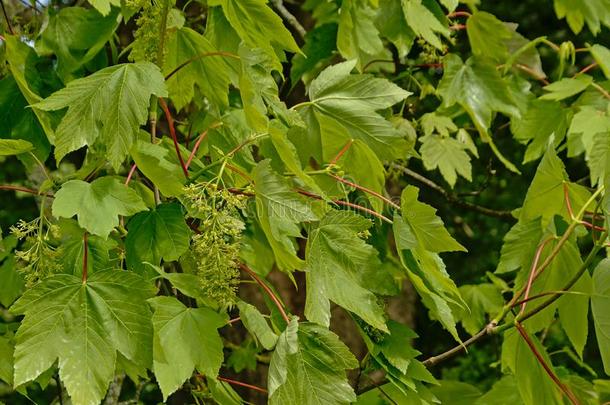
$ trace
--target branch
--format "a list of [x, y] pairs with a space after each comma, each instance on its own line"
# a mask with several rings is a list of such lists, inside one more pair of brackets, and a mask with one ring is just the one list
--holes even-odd
[[515, 220], [510, 210], [496, 210], [474, 204], [460, 199], [454, 194], [449, 192], [431, 180], [403, 166], [392, 163], [391, 166], [396, 169], [400, 170], [405, 174], [413, 178], [443, 196], [449, 202], [463, 208], [489, 216], [504, 219], [508, 219]]
[[10, 190], [23, 192], [28, 193], [35, 195], [44, 196], [52, 198], [54, 198], [54, 195], [49, 193], [43, 192], [25, 187], [8, 185], [0, 185], [0, 190]]
[[272, 2], [274, 6], [278, 12], [282, 17], [298, 34], [302, 40], [304, 40], [307, 32], [297, 19], [284, 5], [282, 0], [273, 0]]
[[258, 275], [246, 265], [240, 262], [239, 266], [242, 270], [249, 274], [251, 278], [253, 278], [263, 289], [268, 295], [277, 307], [286, 323], [290, 323], [290, 320], [283, 307], [283, 306], [278, 298], [274, 293]]
[[8, 30], [11, 35], [15, 35], [15, 33], [11, 25], [10, 20], [8, 16], [7, 12], [5, 8], [4, 1], [2, 0], [0, 0], [0, 5], [2, 9], [3, 14], [7, 24]]

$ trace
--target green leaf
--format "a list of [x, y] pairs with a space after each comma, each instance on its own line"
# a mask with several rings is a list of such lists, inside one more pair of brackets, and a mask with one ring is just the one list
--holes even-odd
[[[511, 369], [515, 377], [517, 388], [525, 404], [558, 404], [562, 402], [561, 396], [560, 392], [536, 358], [523, 338], [515, 331], [510, 331], [505, 337], [503, 348], [503, 356], [505, 351], [510, 351], [512, 365]], [[545, 362], [552, 368], [552, 364], [544, 347], [541, 345], [536, 336], [530, 333], [529, 336], [533, 342], [537, 350], [542, 356]]]
[[505, 62], [509, 57], [509, 53], [508, 44], [513, 36], [513, 32], [508, 25], [501, 21], [491, 14], [483, 11], [477, 11], [470, 16], [466, 22], [466, 30], [472, 51], [473, 55], [489, 57], [499, 63]]
[[561, 19], [566, 18], [568, 24], [574, 33], [579, 33], [582, 29], [585, 22], [593, 35], [597, 35], [601, 31], [601, 24], [610, 28], [610, 15], [609, 4], [607, 0], [554, 0], [554, 8], [558, 18]]
[[591, 183], [592, 187], [598, 184], [606, 184], [606, 180], [610, 174], [610, 133], [606, 132], [597, 134], [594, 138], [594, 143], [595, 147], [593, 148], [589, 157], [588, 163], [590, 171]]
[[308, 320], [327, 326], [330, 324], [330, 301], [356, 314], [366, 322], [378, 329], [387, 331], [383, 309], [379, 304], [377, 297], [370, 291], [372, 287], [367, 284], [370, 280], [365, 273], [378, 269], [381, 265], [375, 249], [360, 238], [358, 234], [367, 230], [372, 225], [369, 220], [350, 212], [330, 211], [309, 234], [306, 250], [306, 262], [307, 266], [306, 281], [307, 285], [306, 294], [305, 314]]
[[240, 317], [242, 322], [246, 328], [266, 350], [272, 350], [278, 339], [278, 337], [269, 326], [266, 320], [256, 307], [240, 300], [237, 305], [239, 309]]
[[433, 170], [438, 168], [446, 181], [453, 188], [456, 182], [458, 174], [472, 182], [472, 167], [470, 161], [470, 156], [466, 153], [467, 147], [465, 144], [451, 137], [443, 137], [435, 135], [426, 135], [420, 139], [421, 143], [420, 151], [424, 165], [427, 170]]
[[481, 392], [475, 387], [469, 384], [460, 381], [443, 380], [439, 381], [440, 385], [431, 389], [434, 395], [440, 400], [443, 405], [445, 403], [455, 405], [471, 405], [477, 401], [477, 399], [481, 397]]
[[[8, 75], [0, 81], [0, 137], [5, 138], [11, 138], [15, 140], [22, 140], [31, 143], [33, 148], [32, 152], [40, 161], [45, 161], [49, 155], [51, 147], [46, 135], [33, 109], [28, 108], [28, 102], [23, 96], [15, 79], [12, 76]], [[23, 155], [19, 157], [25, 161], [31, 158], [29, 155]]]
[[280, 17], [273, 12], [266, 4], [266, 0], [212, 0], [208, 1], [208, 6], [221, 6], [224, 14], [232, 27], [249, 48], [261, 48], [269, 55], [274, 57], [274, 64], [281, 71], [279, 63], [280, 59], [283, 59], [283, 50], [296, 53], [299, 52], [299, 48], [291, 34], [284, 26]]
[[486, 284], [464, 285], [459, 288], [460, 293], [464, 300], [468, 305], [468, 309], [459, 311], [457, 316], [459, 317], [465, 329], [469, 334], [474, 335], [481, 330], [486, 323], [486, 314], [490, 314], [494, 317], [501, 310], [504, 304], [503, 298], [497, 287], [493, 284], [485, 283]]
[[442, 49], [443, 45], [437, 33], [447, 38], [449, 37], [449, 30], [444, 21], [440, 21], [436, 15], [422, 3], [422, 0], [401, 0], [404, 16], [409, 26], [414, 32], [418, 36], [422, 37], [426, 41], [438, 49]]
[[551, 83], [542, 89], [548, 92], [539, 98], [543, 100], [554, 100], [559, 101], [573, 96], [584, 91], [593, 81], [591, 76], [585, 75], [581, 75], [575, 78], [564, 78], [556, 82]]
[[293, 403], [301, 405], [336, 404], [347, 404], [355, 401], [356, 397], [345, 376], [345, 370], [359, 367], [356, 359], [346, 346], [341, 342], [337, 336], [325, 328], [309, 323], [299, 323], [294, 318], [278, 340], [278, 344], [272, 356], [268, 378], [269, 394], [269, 401], [270, 405]]
[[[385, 79], [375, 78], [369, 75], [349, 75], [355, 65], [355, 60], [334, 65], [324, 70], [311, 84], [309, 90], [310, 101], [301, 111], [305, 121], [308, 121], [309, 137], [316, 143], [322, 145], [323, 159], [329, 161], [333, 156], [330, 151], [336, 152], [351, 139], [360, 139], [366, 144], [382, 159], [389, 159], [406, 154], [407, 144], [391, 123], [379, 115], [376, 111], [388, 108], [409, 96], [409, 93]], [[318, 159], [322, 158], [317, 154], [313, 154]]]
[[56, 130], [55, 148], [55, 157], [59, 161], [67, 154], [86, 145], [100, 144], [104, 146], [114, 168], [118, 170], [136, 139], [140, 126], [146, 122], [148, 107], [151, 95], [163, 97], [167, 96], [163, 77], [157, 66], [148, 62], [115, 65], [102, 69], [87, 77], [71, 81], [67, 86], [34, 106], [37, 109], [48, 111], [68, 109]]
[[0, 380], [5, 382], [11, 386], [13, 385], [13, 368], [14, 346], [12, 342], [6, 337], [0, 336]]
[[302, 48], [303, 54], [295, 54], [291, 61], [290, 77], [292, 89], [296, 86], [301, 79], [305, 80], [305, 75], [309, 76], [311, 72], [313, 72], [317, 66], [331, 58], [336, 48], [338, 28], [336, 24], [325, 24], [308, 31], [305, 37], [305, 43]]
[[220, 108], [228, 106], [228, 89], [230, 81], [229, 74], [230, 69], [225, 60], [226, 56], [220, 52], [204, 37], [190, 28], [184, 27], [172, 32], [169, 37], [166, 45], [168, 50], [164, 65], [164, 72], [165, 76], [178, 69], [167, 82], [168, 92], [177, 110], [184, 108], [194, 97], [194, 87], [197, 86], [210, 102]]
[[[84, 257], [84, 242], [83, 238], [85, 231], [73, 220], [63, 220], [60, 222], [62, 241], [62, 247], [59, 251], [60, 257], [63, 267], [63, 273], [70, 274], [78, 277], [82, 276]], [[106, 239], [95, 235], [89, 235], [87, 238], [87, 251], [88, 255], [87, 268], [88, 274], [92, 274], [93, 272], [115, 268], [118, 264], [118, 260], [111, 256], [111, 251], [117, 247], [117, 242], [110, 238]]]
[[605, 259], [598, 264], [593, 273], [593, 293], [591, 297], [591, 307], [599, 350], [606, 374], [610, 376], [610, 281], [610, 259]]
[[25, 281], [22, 274], [17, 271], [14, 258], [11, 256], [4, 261], [0, 267], [0, 279], [2, 282], [0, 285], [0, 304], [7, 308], [20, 296], [24, 289], [25, 285]]
[[385, 37], [395, 45], [398, 51], [400, 56], [406, 56], [410, 50], [416, 37], [416, 35], [406, 22], [405, 16], [402, 7], [401, 0], [385, 0], [380, 3], [376, 23], [381, 35]]
[[603, 46], [598, 44], [594, 44], [590, 49], [591, 54], [595, 60], [602, 70], [606, 78], [610, 80], [610, 50]]
[[579, 110], [573, 117], [568, 132], [568, 157], [574, 157], [584, 152], [586, 159], [590, 158], [600, 144], [594, 141], [595, 136], [601, 133], [606, 133], [610, 132], [610, 117], [605, 111], [601, 111], [594, 107], [590, 106], [582, 106]]
[[538, 217], [542, 217], [542, 225], [544, 229], [547, 225], [554, 215], [558, 214], [571, 221], [567, 208], [564, 187], [568, 187], [568, 195], [574, 213], [577, 213], [591, 195], [586, 188], [574, 183], [570, 183], [562, 161], [557, 156], [553, 148], [548, 148], [538, 168], [526, 195], [525, 200], [519, 214], [519, 221], [530, 221]]
[[162, 258], [165, 261], [175, 261], [188, 250], [190, 241], [190, 231], [185, 222], [181, 206], [175, 203], [159, 204], [154, 210], [138, 213], [128, 223], [128, 233], [125, 244], [127, 264], [128, 268], [139, 269], [143, 266], [144, 261], [158, 266]]
[[114, 374], [117, 352], [139, 365], [146, 367], [151, 363], [152, 355], [151, 350], [152, 328], [150, 320], [151, 315], [146, 300], [155, 293], [153, 287], [135, 274], [117, 270], [94, 272], [85, 283], [78, 277], [67, 275], [52, 276], [28, 290], [11, 308], [12, 312], [25, 315], [16, 335], [14, 384], [18, 385], [33, 380], [59, 360], [59, 374], [74, 405], [92, 405], [100, 403]]
[[[438, 253], [452, 251], [465, 251], [467, 250], [451, 236], [444, 226], [443, 222], [436, 214], [436, 209], [429, 205], [418, 201], [419, 189], [413, 186], [408, 186], [403, 189], [401, 200], [401, 204], [404, 222], [409, 226], [417, 242], [428, 251]], [[398, 239], [397, 244], [400, 249], [409, 249], [414, 247], [411, 242], [407, 243], [403, 242], [402, 239]]]
[[[9, 64], [9, 68], [17, 85], [26, 101], [30, 105], [40, 102], [42, 99], [38, 90], [31, 87], [37, 82], [33, 79], [41, 74], [32, 66], [38, 61], [35, 51], [16, 36], [9, 36], [5, 35], [6, 59]], [[49, 141], [53, 144], [55, 137], [52, 116], [48, 113], [35, 108], [32, 109]]]
[[510, 116], [520, 116], [520, 114], [508, 83], [504, 81], [498, 72], [494, 63], [489, 59], [482, 57], [470, 57], [465, 64], [461, 61], [460, 57], [454, 54], [448, 54], [444, 59], [444, 74], [436, 90], [443, 100], [443, 106], [448, 107], [458, 104], [466, 111], [475, 125], [484, 142], [490, 143], [492, 150], [508, 169], [514, 172], [518, 172], [515, 166], [502, 156], [493, 143], [489, 132], [494, 112], [500, 112]]
[[66, 7], [51, 15], [47, 24], [40, 37], [36, 42], [36, 50], [43, 55], [54, 53], [57, 57], [57, 71], [62, 78], [70, 78], [70, 73], [74, 72], [90, 61], [102, 50], [104, 46], [112, 37], [121, 20], [118, 7], [103, 16], [96, 10], [79, 7]]
[[555, 148], [559, 146], [564, 139], [567, 130], [569, 119], [569, 115], [567, 110], [563, 108], [559, 102], [536, 99], [532, 99], [528, 104], [527, 110], [522, 118], [511, 118], [511, 130], [514, 135], [515, 139], [523, 143], [529, 143], [524, 158], [523, 163], [527, 163], [541, 157], [547, 149], [547, 146], [550, 142]]
[[18, 140], [8, 139], [0, 139], [0, 156], [6, 156], [17, 155], [32, 151], [34, 147], [30, 142], [24, 140], [16, 139]]
[[496, 273], [500, 274], [510, 272], [521, 268], [526, 269], [531, 264], [537, 247], [542, 237], [542, 232], [541, 221], [538, 216], [528, 221], [520, 221], [514, 225], [504, 237], [504, 242], [502, 246], [500, 260], [497, 267]]
[[312, 211], [312, 203], [291, 189], [285, 179], [273, 171], [270, 166], [270, 161], [266, 160], [259, 163], [254, 170], [253, 175], [255, 185], [257, 213], [261, 226], [274, 253], [278, 267], [282, 270], [289, 271], [302, 267], [303, 261], [297, 257], [292, 238], [301, 236], [298, 224], [302, 222], [316, 221], [319, 217]]
[[165, 400], [183, 384], [191, 376], [194, 368], [211, 379], [215, 379], [223, 361], [223, 344], [217, 330], [226, 324], [227, 319], [207, 307], [195, 308], [187, 308], [174, 297], [156, 297], [149, 300], [154, 309], [154, 314], [152, 318], [154, 329], [154, 355], [153, 368]]
[[358, 60], [359, 64], [359, 69], [362, 69], [364, 61], [371, 56], [377, 55], [384, 49], [377, 29], [374, 24], [375, 11], [368, 5], [366, 0], [346, 0], [341, 3], [341, 8], [339, 12], [339, 20], [337, 36], [337, 48], [343, 57], [347, 60]]
[[175, 197], [181, 195], [183, 192], [185, 178], [179, 163], [175, 161], [175, 152], [161, 145], [140, 140], [135, 143], [131, 149], [131, 154], [139, 170], [158, 187], [162, 194], [169, 197]]
[[494, 384], [491, 390], [486, 393], [475, 402], [476, 405], [525, 405], [518, 391], [515, 379], [512, 375], [505, 375]]
[[103, 15], [107, 15], [111, 10], [111, 6], [115, 6], [117, 7], [121, 6], [121, 1], [119, 0], [88, 0], [89, 3]]
[[136, 213], [147, 209], [142, 200], [135, 192], [114, 178], [106, 176], [97, 179], [90, 183], [79, 180], [71, 180], [63, 184], [60, 190], [56, 193], [52, 208], [53, 214], [57, 218], [61, 217], [70, 218], [77, 215], [79, 225], [93, 234], [106, 238], [115, 226], [119, 225], [119, 216], [130, 216]]

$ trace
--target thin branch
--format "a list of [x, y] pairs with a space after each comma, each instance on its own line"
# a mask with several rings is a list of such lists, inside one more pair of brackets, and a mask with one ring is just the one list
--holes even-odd
[[272, 0], [273, 4], [278, 12], [282, 17], [298, 34], [302, 40], [304, 40], [307, 32], [297, 19], [284, 5], [282, 0]]
[[245, 383], [235, 380], [219, 376], [216, 378], [220, 381], [226, 382], [230, 384], [247, 388], [266, 394], [269, 392], [266, 389], [253, 385]]
[[449, 13], [447, 16], [447, 18], [463, 17], [467, 18], [471, 17], [472, 14], [466, 11], [454, 11], [456, 12]]
[[443, 196], [446, 200], [455, 205], [472, 211], [478, 212], [487, 216], [505, 219], [515, 220], [510, 210], [496, 210], [474, 204], [460, 199], [454, 194], [449, 192], [431, 180], [403, 166], [392, 163], [392, 167], [400, 170], [405, 174], [411, 177], [435, 191]]
[[545, 247], [554, 237], [549, 237], [544, 240], [538, 247], [536, 250], [534, 259], [531, 266], [530, 272], [525, 290], [525, 295], [524, 300], [521, 305], [521, 308], [519, 314], [520, 315], [524, 313], [532, 286], [535, 279], [538, 273], [537, 268], [540, 258]]
[[125, 182], [124, 184], [127, 186], [128, 186], [131, 180], [131, 179], [137, 168], [137, 165], [134, 163], [131, 168], [129, 172]]
[[461, 344], [456, 346], [451, 349], [436, 356], [433, 356], [423, 361], [423, 364], [427, 367], [431, 367], [465, 350], [469, 346], [478, 341], [488, 334], [493, 326], [494, 325], [490, 324], [484, 328], [476, 334]]
[[11, 35], [15, 35], [15, 33], [11, 25], [10, 20], [8, 16], [7, 12], [5, 8], [5, 5], [3, 0], [0, 0], [0, 5], [2, 9], [3, 14], [7, 24], [8, 30]]
[[547, 79], [539, 75], [539, 74], [529, 67], [523, 64], [515, 64], [514, 66], [533, 77], [535, 79], [539, 81], [545, 85], [549, 85], [550, 83]]
[[603, 87], [598, 84], [594, 82], [592, 82], [591, 85], [601, 93], [605, 98], [610, 99], [610, 93], [607, 92]]
[[382, 195], [376, 192], [358, 184], [345, 179], [341, 177], [329, 172], [328, 175], [338, 181], [342, 183], [350, 186], [369, 194], [376, 197], [382, 201], [386, 203], [395, 209], [399, 210], [402, 208], [397, 204], [393, 202], [393, 201]]
[[329, 163], [329, 166], [334, 165], [336, 165], [339, 160], [349, 149], [352, 145], [354, 141], [354, 139], [350, 139], [337, 154], [333, 157]]
[[174, 144], [175, 150], [179, 160], [182, 169], [186, 179], [190, 178], [189, 177], [188, 170], [182, 157], [179, 146], [175, 129], [174, 122], [173, 118], [166, 103], [163, 98], [159, 98], [159, 103], [165, 114], [168, 124], [171, 138]]
[[562, 392], [564, 394], [565, 394], [573, 405], [580, 405], [580, 403], [572, 391], [562, 382], [559, 379], [540, 353], [534, 343], [529, 336], [523, 327], [519, 322], [515, 322], [515, 326], [520, 334], [527, 344], [539, 363], [543, 367], [545, 371]]
[[599, 65], [595, 62], [593, 62], [582, 69], [575, 74], [574, 75], [573, 77], [576, 77], [587, 72], [592, 69], [598, 66]]
[[284, 309], [284, 308], [279, 299], [275, 294], [259, 276], [252, 270], [246, 265], [240, 262], [239, 266], [242, 270], [250, 275], [250, 277], [254, 279], [263, 289], [268, 295], [275, 304], [286, 323], [291, 322], [287, 314]]
[[[394, 224], [392, 220], [377, 212], [368, 208], [349, 202], [341, 200], [332, 200], [332, 202], [338, 205], [346, 206], [352, 208], [365, 212], [378, 218], [390, 224]], [[300, 189], [295, 190], [300, 194], [314, 199], [322, 200], [323, 198], [319, 195]]]
[[25, 187], [8, 185], [0, 185], [0, 190], [10, 190], [23, 192], [28, 193], [35, 195], [44, 196], [52, 198], [54, 198], [54, 195], [49, 193], [43, 192]]

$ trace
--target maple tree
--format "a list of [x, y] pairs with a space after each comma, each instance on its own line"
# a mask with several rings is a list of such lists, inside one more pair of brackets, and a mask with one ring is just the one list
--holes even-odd
[[[599, 39], [610, 26], [609, 0], [549, 0], [562, 34], [531, 37], [514, 22], [503, 20], [472, 0], [308, 0], [302, 3], [277, 0], [91, 0], [75, 2], [24, 0], [1, 2], [4, 29], [0, 37], [0, 193], [0, 373], [0, 402], [42, 401], [80, 405], [129, 403], [410, 404], [601, 404], [610, 401], [610, 261], [607, 257], [610, 199], [610, 51]], [[460, 215], [452, 218], [440, 205], [459, 208], [471, 222], [497, 221], [493, 232], [477, 234]], [[483, 357], [487, 378], [468, 378], [460, 359]], [[404, 297], [416, 298], [417, 304], [395, 306]]]

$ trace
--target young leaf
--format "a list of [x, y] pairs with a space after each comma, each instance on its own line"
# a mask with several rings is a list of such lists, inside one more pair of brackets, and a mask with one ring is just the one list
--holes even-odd
[[343, 57], [347, 60], [358, 60], [360, 70], [363, 63], [366, 59], [378, 54], [383, 51], [383, 44], [379, 37], [379, 33], [374, 24], [374, 18], [375, 12], [368, 4], [367, 0], [346, 0], [341, 3], [341, 8], [339, 14], [339, 22], [337, 36], [337, 48]]
[[470, 157], [466, 152], [467, 146], [463, 143], [451, 137], [442, 137], [435, 135], [427, 135], [420, 139], [422, 143], [420, 151], [424, 165], [427, 170], [433, 170], [438, 168], [445, 179], [453, 189], [457, 178], [458, 173], [468, 181], [472, 181], [472, 169], [470, 161]]
[[109, 155], [109, 160], [117, 171], [128, 153], [130, 147], [135, 141], [140, 125], [146, 122], [148, 107], [151, 95], [166, 97], [167, 93], [162, 75], [157, 66], [148, 62], [140, 62], [111, 66], [98, 71], [90, 76], [72, 81], [65, 87], [33, 106], [37, 109], [49, 111], [68, 109], [56, 130], [55, 148], [55, 157], [59, 161], [67, 154], [86, 145], [102, 144]]
[[108, 176], [99, 178], [90, 183], [79, 180], [71, 180], [63, 184], [61, 188], [56, 194], [53, 204], [53, 215], [57, 218], [61, 217], [70, 218], [77, 215], [79, 225], [93, 234], [106, 238], [115, 226], [119, 225], [119, 215], [128, 216], [147, 209], [141, 198], [133, 191], [114, 178]]
[[603, 46], [598, 44], [594, 44], [591, 48], [590, 51], [596, 62], [599, 65], [607, 79], [610, 79], [610, 50]]
[[159, 204], [154, 210], [138, 213], [128, 223], [128, 233], [125, 243], [127, 267], [139, 270], [145, 262], [158, 265], [162, 259], [166, 261], [175, 261], [188, 250], [190, 239], [190, 231], [184, 220], [183, 214], [180, 205], [173, 203]]
[[183, 192], [185, 178], [179, 163], [175, 161], [175, 152], [161, 145], [143, 141], [137, 141], [131, 149], [131, 154], [139, 170], [156, 185], [164, 196], [171, 197], [180, 196]]
[[325, 328], [309, 323], [299, 323], [294, 318], [278, 340], [278, 344], [272, 356], [268, 378], [269, 394], [269, 404], [274, 405], [284, 404], [294, 402], [304, 405], [332, 404], [347, 404], [355, 401], [356, 397], [345, 376], [345, 370], [359, 367], [356, 359], [346, 346], [339, 340], [337, 336]]
[[426, 41], [438, 49], [442, 49], [442, 43], [437, 33], [445, 37], [449, 37], [449, 30], [444, 21], [442, 23], [433, 12], [420, 0], [401, 0], [404, 15], [408, 25], [413, 30], [416, 35], [421, 37]]
[[552, 100], [559, 101], [573, 96], [584, 91], [592, 82], [592, 77], [587, 75], [581, 75], [576, 78], [564, 78], [559, 81], [550, 84], [542, 88], [548, 92], [539, 98], [543, 100]]
[[608, 8], [608, 4], [606, 0], [554, 0], [554, 8], [558, 18], [561, 19], [566, 18], [568, 24], [574, 33], [579, 33], [582, 29], [585, 22], [593, 35], [597, 35], [600, 31], [602, 25], [610, 27], [610, 12]]
[[366, 231], [371, 225], [370, 221], [354, 213], [338, 211], [330, 211], [310, 233], [306, 249], [306, 261], [307, 271], [306, 275], [307, 291], [305, 313], [307, 319], [325, 326], [330, 324], [330, 300], [347, 310], [355, 313], [366, 322], [378, 329], [387, 331], [383, 311], [375, 295], [370, 291], [371, 287], [366, 284], [368, 280], [365, 276], [366, 272], [379, 269], [380, 265], [376, 250], [361, 239], [358, 234]]
[[497, 287], [492, 284], [486, 283], [475, 285], [464, 285], [459, 288], [460, 293], [464, 300], [468, 305], [468, 309], [458, 311], [457, 315], [462, 323], [467, 332], [473, 335], [480, 331], [485, 324], [486, 320], [485, 315], [490, 313], [492, 317], [502, 309], [504, 302], [501, 294]]
[[121, 4], [120, 0], [88, 0], [89, 3], [103, 15], [107, 15], [111, 10], [111, 6], [116, 6], [120, 8]]
[[19, 385], [34, 379], [59, 360], [59, 375], [74, 405], [92, 405], [100, 403], [113, 376], [118, 352], [137, 364], [148, 367], [152, 359], [151, 343], [152, 335], [151, 314], [146, 301], [155, 292], [153, 287], [135, 274], [117, 270], [94, 272], [85, 283], [78, 277], [67, 275], [52, 276], [27, 291], [11, 308], [12, 313], [25, 315], [16, 335], [15, 360], [15, 384]]
[[156, 297], [149, 300], [154, 309], [154, 313], [152, 319], [154, 327], [154, 339], [153, 368], [165, 400], [174, 392], [191, 376], [194, 368], [211, 379], [215, 379], [223, 361], [223, 345], [217, 330], [226, 324], [226, 318], [206, 307], [194, 308], [187, 308], [179, 301], [172, 297]]

